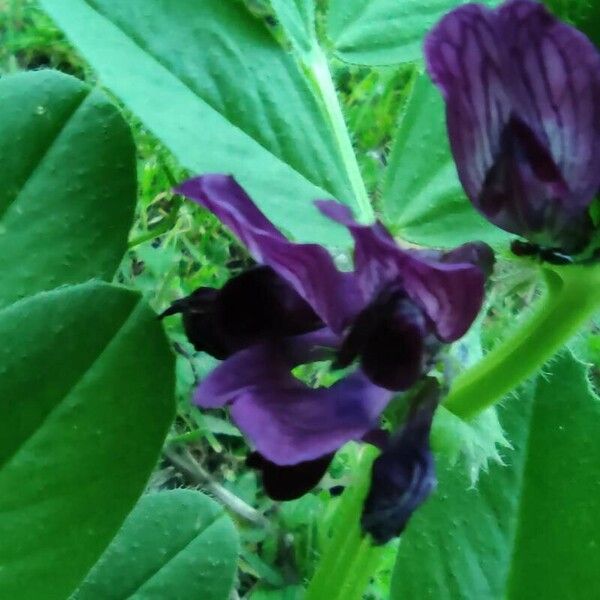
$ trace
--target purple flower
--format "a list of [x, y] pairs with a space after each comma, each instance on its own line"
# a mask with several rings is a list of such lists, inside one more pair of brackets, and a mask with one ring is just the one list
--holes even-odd
[[364, 531], [371, 534], [377, 543], [382, 544], [401, 534], [414, 511], [425, 501], [436, 485], [436, 480], [433, 456], [430, 449], [429, 438], [434, 412], [438, 404], [440, 396], [439, 386], [434, 379], [427, 381], [416, 400], [403, 428], [385, 446], [382, 453], [373, 463], [371, 486], [364, 505], [361, 523]]
[[[447, 254], [400, 249], [380, 223], [369, 226], [356, 224], [347, 208], [330, 200], [316, 203], [324, 214], [348, 227], [355, 241], [354, 272], [340, 272], [329, 253], [320, 245], [291, 243], [265, 217], [231, 176], [207, 175], [184, 182], [177, 190], [213, 212], [246, 246], [259, 266], [233, 278], [220, 290], [203, 288], [176, 302], [163, 315], [183, 313], [185, 331], [195, 347], [224, 360], [197, 388], [193, 402], [207, 408], [230, 406], [232, 417], [259, 453], [250, 462], [262, 471], [267, 490], [279, 499], [302, 494], [316, 483], [327, 467], [334, 452], [349, 440], [359, 440], [378, 425], [378, 417], [396, 390], [408, 389], [427, 371], [441, 344], [462, 337], [476, 316], [482, 303], [486, 269], [493, 257], [486, 245], [468, 245]], [[332, 358], [335, 366], [348, 366], [357, 358], [361, 366], [329, 388], [312, 388], [291, 374], [296, 366]]]
[[447, 14], [426, 37], [425, 50], [428, 71], [444, 96], [449, 137], [460, 179], [468, 196], [478, 210], [496, 225], [541, 246], [575, 253], [583, 250], [591, 241], [592, 229], [589, 207], [600, 186], [600, 55], [592, 43], [579, 31], [555, 19], [540, 3], [529, 0], [512, 0], [493, 10], [477, 4], [464, 5]]

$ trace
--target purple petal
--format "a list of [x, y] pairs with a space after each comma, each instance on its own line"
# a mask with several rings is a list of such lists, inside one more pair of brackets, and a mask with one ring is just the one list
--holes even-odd
[[[232, 417], [238, 426], [246, 435], [259, 453], [272, 462], [279, 465], [291, 465], [313, 460], [333, 452], [349, 441], [360, 439], [377, 424], [378, 417], [392, 396], [390, 392], [374, 385], [359, 371], [328, 388], [312, 389], [297, 380], [293, 381], [282, 376], [279, 388], [270, 382], [266, 385], [249, 388], [235, 398], [231, 408]], [[277, 368], [271, 361], [271, 368]]]
[[429, 75], [441, 90], [446, 101], [447, 121], [450, 141], [461, 181], [469, 197], [476, 204], [487, 174], [493, 163], [498, 152], [501, 133], [509, 118], [511, 108], [505, 82], [503, 48], [502, 41], [495, 25], [495, 14], [483, 6], [476, 4], [467, 4], [447, 14], [426, 37], [424, 48]]
[[214, 369], [200, 384], [194, 394], [193, 403], [205, 408], [216, 408], [224, 406], [241, 394], [254, 389], [271, 385], [275, 388], [296, 387], [299, 382], [290, 373], [291, 369], [300, 364], [309, 363], [328, 358], [340, 342], [339, 337], [326, 328], [311, 333], [286, 339], [279, 342], [257, 344], [234, 354]]
[[186, 181], [175, 190], [192, 199], [215, 214], [243, 243], [257, 262], [268, 265], [292, 286], [312, 307], [325, 323], [335, 331], [342, 331], [359, 308], [360, 298], [351, 273], [340, 272], [336, 267], [331, 256], [323, 247], [315, 244], [296, 244], [288, 241], [260, 211], [245, 192], [232, 177], [224, 175], [206, 175]]
[[445, 16], [426, 38], [425, 52], [429, 74], [445, 96], [449, 137], [461, 181], [467, 194], [477, 208], [498, 226], [543, 244], [579, 245], [588, 234], [584, 212], [600, 185], [600, 56], [591, 42], [577, 30], [558, 21], [540, 3], [527, 0], [513, 0], [494, 10], [471, 4], [460, 7]]
[[470, 263], [446, 263], [433, 259], [426, 253], [404, 250], [398, 247], [390, 235], [380, 223], [369, 226], [362, 225], [353, 220], [350, 213], [333, 201], [317, 201], [317, 206], [327, 216], [347, 226], [355, 242], [355, 271], [365, 297], [374, 298], [387, 284], [401, 285], [414, 302], [422, 308], [434, 324], [438, 337], [444, 341], [453, 341], [465, 334], [480, 310], [484, 294], [484, 275], [480, 268]]
[[509, 50], [508, 60], [513, 69], [511, 80], [511, 97], [517, 113], [528, 116], [529, 122], [535, 131], [539, 131], [571, 192], [569, 203], [585, 209], [600, 185], [600, 54], [583, 33], [553, 17], [541, 3], [524, 0], [516, 0], [505, 4], [497, 10], [498, 27]]
[[224, 359], [235, 352], [261, 342], [295, 336], [322, 328], [323, 324], [311, 308], [290, 285], [267, 266], [259, 266], [248, 270], [230, 279], [222, 289], [200, 288], [187, 297], [176, 301], [160, 317], [164, 317], [182, 312], [184, 328], [187, 336], [197, 350], [206, 352], [219, 359]]
[[[421, 309], [401, 291], [391, 289], [383, 292], [364, 310], [358, 315], [340, 349], [336, 363], [342, 367], [348, 366], [356, 357], [360, 355], [361, 367], [367, 376], [376, 384], [387, 389], [399, 391], [408, 389], [417, 382], [431, 366], [431, 360], [437, 353], [439, 344], [430, 333], [431, 326]], [[427, 343], [431, 340], [437, 343]]]
[[261, 471], [263, 487], [268, 496], [274, 500], [283, 501], [291, 500], [301, 497], [315, 487], [325, 474], [333, 458], [334, 453], [309, 461], [302, 462], [294, 465], [281, 466], [269, 461], [257, 452], [252, 452], [245, 464]]
[[439, 400], [439, 387], [431, 382], [424, 388], [422, 405], [408, 417], [407, 421], [400, 433], [395, 436], [373, 464], [371, 486], [365, 502], [361, 522], [363, 530], [371, 534], [376, 542], [382, 544], [402, 533], [414, 511], [422, 504], [436, 486], [434, 460], [430, 449], [429, 438], [433, 415]]

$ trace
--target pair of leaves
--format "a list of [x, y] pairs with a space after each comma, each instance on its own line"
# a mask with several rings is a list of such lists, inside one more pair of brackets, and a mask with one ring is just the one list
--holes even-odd
[[[129, 129], [116, 108], [104, 96], [72, 78], [48, 70], [0, 79], [0, 166], [5, 180], [0, 196], [0, 438], [0, 587], [3, 596], [17, 600], [34, 598], [65, 599], [102, 553], [141, 493], [154, 466], [173, 415], [174, 359], [156, 317], [136, 293], [92, 278], [111, 280], [124, 252], [136, 202], [135, 150]], [[193, 527], [199, 527], [198, 512], [215, 521], [210, 530], [227, 547], [221, 567], [203, 571], [216, 579], [214, 599], [227, 598], [235, 564], [235, 535], [223, 533], [232, 527], [210, 502], [194, 494]], [[179, 592], [166, 586], [161, 598], [180, 597]], [[170, 519], [180, 519], [182, 508], [174, 505]], [[130, 554], [142, 565], [152, 566], [146, 557]], [[193, 559], [197, 566], [208, 558]]]
[[414, 517], [400, 542], [391, 598], [453, 599], [462, 598], [510, 599], [559, 598], [587, 599], [597, 586], [600, 569], [600, 527], [597, 516], [600, 510], [600, 481], [597, 476], [600, 452], [596, 437], [600, 418], [600, 401], [590, 389], [585, 366], [565, 352], [553, 361], [546, 376], [506, 402], [500, 410], [500, 417], [514, 449], [503, 452], [505, 465], [496, 464], [480, 476], [476, 489], [458, 468], [440, 461], [438, 468], [439, 485], [435, 494]]
[[[340, 143], [311, 81], [306, 78], [293, 57], [280, 46], [267, 28], [235, 0], [207, 0], [196, 4], [180, 0], [132, 0], [126, 3], [113, 0], [41, 0], [42, 5], [97, 71], [103, 84], [109, 87], [176, 156], [183, 166], [195, 173], [232, 172], [272, 220], [299, 240], [338, 245], [347, 243], [348, 237], [338, 226], [321, 217], [311, 204], [315, 198], [332, 197], [358, 208], [340, 150]], [[442, 105], [436, 90], [416, 83], [400, 127], [384, 187], [384, 208], [388, 221], [397, 222], [401, 234], [416, 244], [451, 246], [474, 238], [497, 242], [497, 230], [480, 218], [462, 194], [447, 145]], [[388, 62], [416, 60], [416, 49], [426, 29], [448, 9], [458, 4], [455, 0], [393, 2], [389, 0], [332, 1], [329, 12], [329, 35], [341, 44], [336, 53], [349, 60], [343, 49], [352, 31], [372, 45], [394, 39], [398, 50]], [[272, 6], [297, 55], [309, 70], [319, 52], [314, 23], [315, 6], [312, 0], [274, 0]], [[432, 151], [440, 156], [434, 164], [430, 159]], [[422, 107], [423, 93], [431, 97]], [[398, 36], [398, 27], [407, 34]]]
[[0, 167], [5, 181], [0, 194], [0, 337], [0, 539], [0, 588], [8, 598], [64, 598], [93, 564], [135, 502], [155, 462], [173, 411], [172, 357], [162, 331], [137, 294], [99, 282], [82, 283], [94, 277], [111, 279], [123, 255], [135, 205], [135, 152], [129, 129], [114, 106], [102, 95], [70, 77], [49, 71], [7, 77], [0, 81]]

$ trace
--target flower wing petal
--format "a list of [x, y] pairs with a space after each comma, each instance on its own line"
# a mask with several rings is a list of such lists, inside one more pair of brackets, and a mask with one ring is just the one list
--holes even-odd
[[[258, 452], [271, 462], [280, 465], [291, 465], [313, 460], [336, 451], [348, 441], [360, 439], [376, 425], [378, 416], [390, 400], [392, 393], [374, 385], [359, 371], [327, 388], [312, 389], [298, 381], [292, 385], [286, 378], [282, 378], [280, 388], [272, 385], [259, 386], [246, 390], [234, 399], [231, 410], [234, 421], [250, 440]], [[275, 368], [271, 361], [271, 368]]]

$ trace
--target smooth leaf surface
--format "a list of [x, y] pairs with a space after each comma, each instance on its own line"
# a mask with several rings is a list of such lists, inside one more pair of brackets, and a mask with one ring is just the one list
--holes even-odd
[[237, 566], [238, 536], [231, 520], [217, 503], [199, 492], [181, 489], [150, 494], [143, 496], [103, 555], [77, 591], [72, 595], [72, 600], [107, 600], [144, 599], [177, 600], [187, 598], [196, 598], [204, 600], [228, 600]]
[[294, 48], [300, 55], [309, 56], [311, 52], [317, 45], [317, 41], [315, 27], [315, 5], [314, 0], [271, 0], [271, 5], [279, 22], [286, 32]]
[[425, 74], [417, 74], [394, 140], [384, 183], [382, 203], [386, 220], [401, 237], [415, 243], [432, 246], [450, 247], [475, 240], [496, 244], [507, 238], [507, 234], [491, 224], [478, 214], [466, 197], [460, 184], [448, 143], [442, 97]]
[[0, 310], [0, 560], [0, 587], [2, 597], [14, 600], [63, 600], [73, 590], [100, 555], [138, 498], [156, 461], [174, 411], [173, 358], [159, 322], [136, 293], [98, 281], [41, 293]]
[[[327, 27], [328, 35], [333, 43], [336, 56], [346, 62], [368, 65], [388, 65], [422, 60], [422, 40], [427, 31], [447, 12], [465, 2], [460, 0], [330, 0]], [[492, 5], [499, 2], [487, 0], [481, 3]]]
[[20, 298], [65, 284], [82, 282], [94, 278], [111, 279], [125, 252], [128, 232], [131, 226], [136, 197], [136, 176], [135, 151], [129, 128], [114, 105], [100, 91], [92, 90], [77, 79], [52, 71], [38, 71], [0, 78], [0, 169], [3, 179], [0, 193], [0, 308]]
[[194, 173], [221, 172], [233, 174], [272, 220], [300, 239], [343, 244], [348, 239], [342, 229], [318, 214], [312, 203], [312, 199], [332, 196], [354, 207], [354, 198], [337, 145], [321, 106], [292, 56], [279, 45], [263, 23], [250, 15], [241, 2], [217, 0], [194, 2], [183, 0], [42, 0], [41, 4], [98, 72], [102, 83], [110, 88], [176, 156], [182, 165]]
[[443, 600], [462, 598], [484, 598], [488, 600], [532, 600], [542, 598], [563, 598], [587, 600], [598, 587], [600, 568], [600, 480], [597, 475], [600, 462], [600, 446], [597, 442], [600, 425], [600, 401], [590, 390], [586, 367], [565, 352], [550, 365], [549, 373], [519, 395], [507, 400], [501, 411], [501, 419], [513, 448], [503, 452], [505, 466], [497, 464], [481, 476], [476, 488], [470, 487], [470, 481], [456, 468], [443, 463], [438, 466], [439, 485], [435, 494], [414, 517], [401, 540], [392, 587], [391, 599], [411, 598]]

